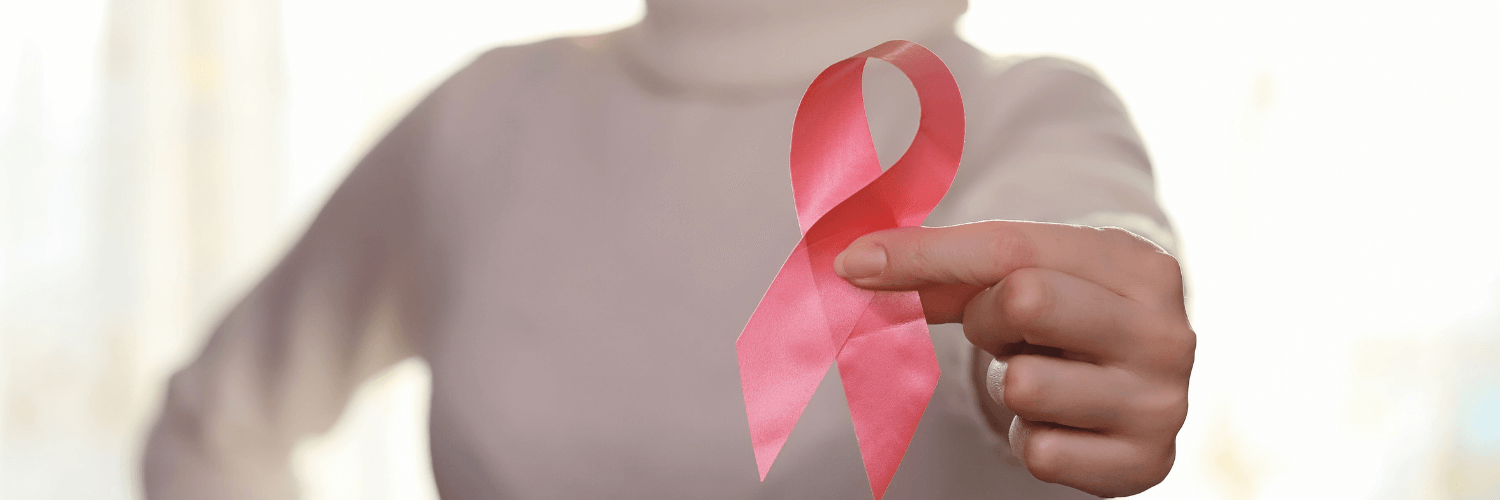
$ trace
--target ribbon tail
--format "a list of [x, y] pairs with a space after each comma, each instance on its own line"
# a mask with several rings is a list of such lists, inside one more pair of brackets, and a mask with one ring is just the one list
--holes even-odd
[[878, 292], [867, 307], [837, 357], [839, 373], [844, 387], [861, 453], [874, 498], [881, 499], [900, 463], [937, 385], [940, 370], [917, 292]]
[[773, 281], [736, 343], [742, 384], [753, 449], [762, 482], [819, 384], [836, 357], [839, 348], [832, 341], [822, 301], [815, 283], [806, 242], [799, 242]]

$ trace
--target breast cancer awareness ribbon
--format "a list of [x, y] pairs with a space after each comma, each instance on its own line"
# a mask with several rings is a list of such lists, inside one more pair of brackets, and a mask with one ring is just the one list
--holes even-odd
[[[941, 60], [925, 47], [909, 41], [889, 41], [829, 67], [814, 80], [801, 101], [793, 126], [790, 166], [795, 203], [803, 236], [769, 287], [736, 344], [753, 448], [762, 481], [830, 365], [836, 361], [874, 498], [880, 500], [898, 466], [938, 382], [939, 368], [917, 292], [873, 292], [854, 287], [834, 273], [833, 259], [856, 238], [878, 230], [919, 225], [943, 197], [954, 179], [963, 149], [964, 119], [958, 84]], [[919, 129], [907, 151], [893, 166], [882, 173], [867, 123], [862, 92], [863, 69], [869, 57], [890, 62], [906, 75], [917, 91], [921, 110]]]

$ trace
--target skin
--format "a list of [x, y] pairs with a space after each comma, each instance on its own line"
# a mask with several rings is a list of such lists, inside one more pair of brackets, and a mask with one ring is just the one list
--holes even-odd
[[[918, 290], [929, 323], [962, 323], [967, 338], [976, 348], [975, 374], [986, 414], [997, 433], [1008, 436], [1010, 449], [1036, 478], [1105, 497], [1134, 495], [1162, 482], [1175, 460], [1175, 438], [1187, 415], [1189, 378], [1197, 339], [1185, 312], [1183, 278], [1177, 261], [1152, 243], [1122, 229], [1008, 221], [989, 221], [941, 228], [900, 228], [868, 234], [852, 243], [835, 261], [835, 272], [857, 286], [875, 290]], [[1005, 363], [1002, 401], [995, 402], [983, 388], [991, 355]]]

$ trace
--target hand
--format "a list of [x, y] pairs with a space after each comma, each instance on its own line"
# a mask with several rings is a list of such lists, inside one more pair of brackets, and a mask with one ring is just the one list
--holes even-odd
[[1122, 229], [1004, 221], [991, 221], [940, 228], [900, 228], [872, 233], [854, 241], [835, 261], [835, 272], [859, 287], [878, 290], [918, 290], [930, 323], [962, 322], [968, 341], [1003, 362], [1003, 405], [1016, 415], [1008, 431], [1011, 450], [1036, 478], [1102, 496], [1125, 496], [1141, 492], [1163, 481], [1175, 460], [1175, 438], [1186, 417], [1189, 378], [1197, 340], [1185, 313], [1182, 277], [1177, 261], [1152, 243]]

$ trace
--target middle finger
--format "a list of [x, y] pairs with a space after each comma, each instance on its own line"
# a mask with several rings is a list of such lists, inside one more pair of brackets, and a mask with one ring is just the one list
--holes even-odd
[[997, 284], [976, 295], [966, 306], [963, 317], [964, 331], [970, 342], [998, 357], [1006, 355], [1005, 348], [1021, 343], [1055, 348], [1081, 355], [1081, 359], [1098, 362], [1121, 359], [1129, 353], [1129, 335], [1135, 328], [1136, 303], [1098, 285], [1060, 271], [1038, 268], [1024, 268], [1012, 272]]

